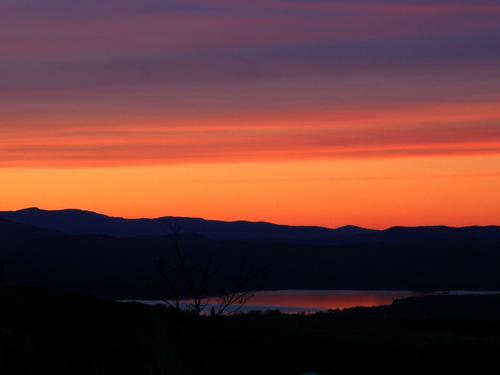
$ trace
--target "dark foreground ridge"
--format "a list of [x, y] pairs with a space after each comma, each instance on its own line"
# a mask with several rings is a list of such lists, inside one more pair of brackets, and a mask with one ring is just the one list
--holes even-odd
[[350, 310], [306, 316], [289, 316], [276, 313], [266, 313], [229, 317], [199, 317], [171, 312], [165, 308], [119, 303], [53, 290], [8, 287], [0, 289], [0, 373], [7, 375], [21, 374], [26, 375], [60, 374], [87, 375], [102, 374], [117, 375], [158, 374], [197, 375], [298, 374], [313, 371], [329, 374], [414, 374], [487, 373], [497, 366], [497, 357], [500, 346], [500, 296], [444, 296], [417, 298], [399, 301], [392, 306]]

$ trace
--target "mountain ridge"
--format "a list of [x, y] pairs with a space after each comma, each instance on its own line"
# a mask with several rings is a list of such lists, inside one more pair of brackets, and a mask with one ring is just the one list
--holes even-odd
[[354, 226], [346, 226], [334, 229], [317, 226], [302, 226], [280, 225], [262, 221], [255, 222], [242, 220], [234, 221], [209, 220], [196, 217], [186, 217], [166, 216], [154, 218], [142, 218], [132, 219], [109, 216], [94, 212], [76, 209], [48, 210], [33, 207], [15, 211], [0, 211], [0, 218], [15, 222], [58, 231], [73, 235], [100, 234], [120, 237], [153, 236], [170, 235], [168, 223], [175, 221], [179, 224], [182, 231], [203, 235], [214, 240], [242, 240], [287, 242], [319, 244], [327, 244], [338, 238], [372, 232], [372, 230]]
[[[375, 233], [375, 238], [355, 237], [350, 242], [345, 240], [329, 245], [308, 244], [273, 241], [213, 240], [184, 233], [179, 237], [189, 263], [195, 268], [215, 259], [219, 272], [209, 291], [214, 294], [219, 293], [243, 266], [252, 268], [259, 274], [250, 287], [259, 290], [304, 289], [371, 290], [500, 290], [498, 267], [500, 263], [500, 235], [495, 234], [491, 239], [471, 236], [444, 236], [440, 237], [404, 236], [388, 237], [387, 233]], [[37, 228], [0, 220], [0, 270], [4, 270], [4, 278], [8, 284], [60, 288], [118, 299], [156, 299], [165, 297], [165, 283], [158, 272], [159, 265], [176, 257], [173, 242], [167, 237], [117, 237], [102, 235], [69, 235], [43, 231]]]
[[52, 210], [48, 210], [37, 207], [30, 207], [22, 209], [16, 210], [0, 211], [0, 215], [7, 214], [38, 213], [72, 213], [93, 215], [95, 216], [112, 219], [116, 219], [130, 221], [140, 221], [145, 220], [149, 221], [163, 219], [187, 219], [230, 224], [235, 223], [264, 224], [282, 227], [301, 228], [314, 228], [331, 230], [352, 229], [375, 230], [355, 225], [349, 224], [334, 228], [317, 225], [302, 225], [280, 224], [263, 220], [251, 221], [253, 220], [229, 220], [209, 219], [195, 216], [191, 217], [185, 216], [169, 216], [169, 215], [147, 218], [149, 217], [143, 217], [131, 218], [120, 216], [116, 216], [104, 214], [95, 211], [73, 208]]
[[263, 241], [317, 245], [329, 245], [342, 243], [371, 242], [388, 242], [405, 240], [442, 239], [461, 237], [476, 237], [484, 239], [500, 239], [500, 225], [454, 227], [442, 225], [419, 226], [415, 227], [407, 226], [395, 226], [381, 230], [368, 229], [352, 225], [348, 225], [337, 228], [330, 228], [318, 226], [304, 226], [282, 225], [261, 221], [256, 222], [243, 220], [235, 221], [210, 220], [197, 217], [186, 217], [166, 216], [154, 218], [139, 218], [133, 219], [109, 216], [91, 211], [77, 209], [45, 210], [35, 207], [14, 211], [0, 211], [0, 219], [9, 220], [13, 222], [72, 235], [105, 235], [119, 237], [165, 236], [171, 234], [168, 224], [174, 221], [178, 223], [182, 232], [200, 235], [212, 240]]

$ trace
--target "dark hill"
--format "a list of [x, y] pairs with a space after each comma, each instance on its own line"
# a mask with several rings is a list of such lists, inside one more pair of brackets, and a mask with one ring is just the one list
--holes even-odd
[[[325, 246], [245, 241], [216, 241], [190, 235], [181, 237], [181, 241], [187, 257], [196, 269], [202, 269], [208, 257], [212, 258], [220, 271], [210, 291], [217, 294], [243, 265], [249, 265], [257, 270], [260, 276], [252, 281], [252, 287], [258, 289], [341, 289], [374, 290], [500, 290], [500, 241], [489, 241], [478, 239], [433, 240], [384, 242], [372, 242]], [[15, 242], [0, 240], [0, 263], [8, 283], [62, 288], [109, 297], [127, 299], [131, 298], [154, 299], [166, 296], [165, 287], [157, 272], [159, 261], [173, 258], [172, 241], [165, 237], [150, 237], [118, 238], [106, 236], [50, 236]]]
[[500, 300], [489, 297], [464, 298], [458, 297], [405, 301], [383, 308], [364, 309], [363, 314], [344, 313], [305, 315], [255, 314], [229, 317], [196, 317], [185, 314], [175, 314], [163, 308], [134, 304], [123, 304], [52, 290], [0, 287], [0, 374], [12, 375], [68, 374], [77, 375], [102, 374], [136, 375], [140, 374], [161, 375], [165, 374], [188, 375], [248, 375], [303, 374], [312, 371], [323, 374], [347, 375], [377, 373], [390, 374], [496, 374], [500, 345], [500, 320], [490, 313], [500, 311]]
[[213, 240], [265, 241], [312, 244], [331, 244], [341, 239], [371, 232], [371, 230], [352, 226], [348, 226], [336, 229], [308, 226], [291, 226], [279, 225], [263, 222], [251, 222], [243, 221], [229, 222], [206, 220], [199, 218], [165, 217], [153, 219], [128, 219], [106, 216], [92, 212], [72, 209], [55, 211], [49, 211], [36, 208], [23, 209], [25, 210], [6, 212], [0, 212], [0, 217], [12, 221], [58, 231], [73, 235], [82, 235], [97, 234], [121, 237], [152, 236], [164, 236], [169, 234], [169, 228], [168, 224], [175, 220], [180, 226], [183, 232], [195, 233]]
[[356, 244], [355, 243], [442, 240], [475, 239], [491, 241], [500, 241], [500, 227], [496, 226], [454, 228], [443, 226], [409, 227], [395, 227], [384, 230], [373, 230], [352, 226], [347, 226], [335, 229], [311, 226], [293, 226], [279, 225], [263, 222], [252, 222], [242, 221], [230, 222], [207, 220], [199, 218], [165, 217], [153, 219], [127, 219], [107, 216], [92, 212], [72, 209], [55, 211], [49, 211], [36, 208], [30, 208], [18, 211], [0, 212], [0, 218], [19, 223], [57, 231], [72, 235], [103, 235], [119, 237], [156, 236], [165, 236], [170, 234], [169, 223], [176, 221], [184, 233], [196, 234], [212, 240], [217, 240], [275, 242], [295, 244], [322, 245]]
[[[183, 230], [180, 241], [192, 266], [199, 270], [210, 257], [215, 261], [219, 270], [218, 278], [207, 292], [218, 293], [243, 265], [249, 265], [257, 270], [260, 276], [254, 280], [252, 287], [258, 289], [339, 289], [384, 290], [500, 290], [500, 229], [496, 227], [469, 227], [465, 228], [431, 227], [409, 228], [397, 227], [382, 231], [373, 231], [350, 227], [333, 230], [315, 227], [291, 227], [262, 223], [235, 222], [231, 223], [193, 219], [177, 218]], [[0, 215], [19, 222], [0, 220], [0, 267], [8, 283], [61, 288], [116, 298], [158, 298], [166, 295], [158, 275], [158, 263], [173, 258], [172, 242], [168, 237], [168, 223], [171, 218], [127, 220], [77, 210], [47, 211], [29, 209]]]
[[18, 223], [3, 219], [0, 219], [0, 241], [7, 242], [31, 241], [36, 240], [47, 239], [59, 237], [64, 236], [64, 234], [53, 230], [49, 230], [36, 227], [28, 225]]

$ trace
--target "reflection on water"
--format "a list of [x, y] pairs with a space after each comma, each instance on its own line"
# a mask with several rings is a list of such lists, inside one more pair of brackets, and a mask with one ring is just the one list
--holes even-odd
[[[391, 304], [394, 300], [408, 297], [441, 294], [497, 294], [500, 292], [474, 291], [476, 292], [464, 291], [432, 292], [426, 293], [413, 292], [409, 291], [337, 291], [327, 290], [323, 291], [313, 290], [285, 290], [281, 291], [267, 291], [257, 292], [246, 304], [240, 312], [275, 310], [279, 310], [284, 313], [303, 313], [357, 307], [371, 307]], [[163, 303], [160, 301], [134, 301], [153, 305]], [[189, 301], [186, 301], [186, 306], [189, 306]], [[206, 310], [210, 310], [210, 306]]]
[[393, 292], [389, 291], [312, 291], [308, 290], [298, 291], [290, 290], [288, 291], [258, 292], [247, 304], [247, 308], [253, 307], [251, 306], [283, 309], [287, 311], [292, 311], [296, 312], [305, 311], [318, 311], [332, 309], [341, 309], [360, 306], [369, 307], [390, 304], [396, 299], [404, 298], [417, 295], [417, 293], [402, 291]]

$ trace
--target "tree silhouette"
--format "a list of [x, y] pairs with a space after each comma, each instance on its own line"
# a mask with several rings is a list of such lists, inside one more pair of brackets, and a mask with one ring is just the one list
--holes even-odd
[[187, 309], [197, 315], [203, 314], [206, 309], [210, 306], [210, 315], [234, 314], [240, 311], [245, 304], [254, 296], [255, 292], [252, 287], [257, 277], [256, 267], [249, 267], [243, 260], [232, 278], [217, 286], [216, 281], [222, 270], [213, 254], [204, 254], [204, 258], [197, 262], [189, 257], [181, 242], [181, 228], [176, 220], [171, 220], [169, 224], [173, 249], [173, 257], [168, 261], [160, 261], [159, 271], [166, 285], [169, 296], [165, 301], [167, 306], [178, 311]]

